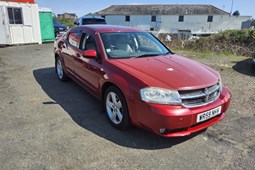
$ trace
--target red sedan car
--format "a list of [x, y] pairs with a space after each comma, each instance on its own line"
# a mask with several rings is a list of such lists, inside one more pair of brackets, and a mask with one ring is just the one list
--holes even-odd
[[123, 130], [128, 128], [132, 124], [136, 126], [144, 128], [162, 136], [168, 137], [185, 136], [204, 129], [216, 123], [224, 118], [230, 102], [231, 96], [230, 92], [222, 86], [220, 75], [214, 70], [202, 64], [177, 55], [171, 52], [167, 47], [151, 34], [147, 32], [133, 28], [107, 25], [88, 25], [86, 26], [78, 26], [71, 29], [59, 38], [55, 43], [55, 57], [56, 73], [61, 81], [71, 78], [99, 99], [103, 100], [105, 110], [112, 125], [117, 128]]

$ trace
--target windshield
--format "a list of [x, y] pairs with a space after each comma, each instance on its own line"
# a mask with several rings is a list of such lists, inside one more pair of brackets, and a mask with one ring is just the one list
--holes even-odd
[[112, 32], [110, 33], [101, 33], [101, 37], [104, 44], [105, 50], [108, 56], [108, 58], [134, 58], [143, 57], [156, 56], [161, 55], [168, 54], [170, 51], [166, 48], [153, 36], [150, 33], [146, 32]]

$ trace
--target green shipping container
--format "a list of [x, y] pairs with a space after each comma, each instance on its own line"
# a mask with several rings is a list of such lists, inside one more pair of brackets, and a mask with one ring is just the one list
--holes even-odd
[[52, 13], [50, 12], [41, 12], [40, 10], [39, 14], [40, 22], [40, 26], [41, 32], [42, 42], [47, 42], [54, 41], [55, 39], [54, 28], [53, 24]]

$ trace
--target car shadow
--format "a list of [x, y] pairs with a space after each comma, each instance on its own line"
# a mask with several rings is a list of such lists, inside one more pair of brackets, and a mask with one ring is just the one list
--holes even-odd
[[252, 65], [252, 59], [247, 59], [236, 63], [232, 68], [236, 71], [247, 76], [251, 76], [255, 77], [255, 66]]
[[196, 136], [203, 132], [196, 133], [191, 135], [187, 137], [173, 138], [165, 138], [154, 134], [142, 129], [135, 127], [125, 131], [121, 131], [116, 129], [112, 127], [108, 121], [106, 114], [102, 112], [101, 105], [100, 101], [98, 100], [85, 90], [73, 81], [69, 81], [65, 83], [59, 81], [55, 73], [55, 69], [53, 67], [49, 68], [46, 68], [34, 70], [33, 74], [36, 80], [42, 88], [47, 95], [53, 100], [51, 101], [45, 101], [41, 104], [59, 104], [70, 116], [78, 125], [91, 132], [99, 136], [117, 144], [123, 146], [131, 148], [152, 150], [157, 149], [168, 148], [186, 141]]

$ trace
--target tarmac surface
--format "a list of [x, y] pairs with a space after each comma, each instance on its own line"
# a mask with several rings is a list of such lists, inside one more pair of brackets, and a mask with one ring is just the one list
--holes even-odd
[[39, 45], [30, 45], [6, 47], [0, 48], [0, 165], [2, 170], [22, 169], [43, 170], [60, 169], [156, 169], [197, 169], [216, 170], [220, 169], [251, 170], [255, 168], [255, 70], [250, 68], [248, 59], [233, 61], [226, 58], [222, 60], [207, 58], [192, 58], [209, 65], [221, 73], [224, 85], [230, 87], [233, 97], [227, 116], [224, 120], [204, 131], [188, 137], [176, 138], [165, 138], [158, 136], [139, 128], [133, 128], [127, 131], [120, 131], [113, 128], [108, 121], [105, 115], [100, 109], [100, 102], [73, 81], [63, 83], [58, 80], [54, 68], [53, 43]]

